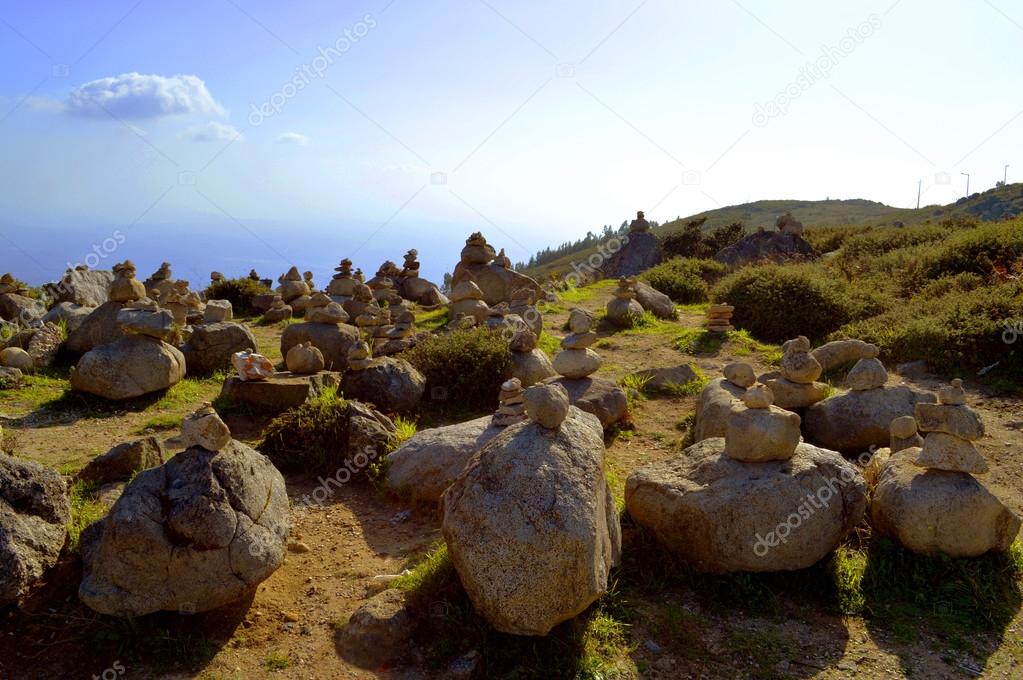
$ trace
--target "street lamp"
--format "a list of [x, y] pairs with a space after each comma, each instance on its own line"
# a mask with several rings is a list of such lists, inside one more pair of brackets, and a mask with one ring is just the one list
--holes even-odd
[[966, 192], [965, 196], [969, 198], [969, 190], [970, 174], [968, 173], [962, 172], [959, 174], [966, 176], [967, 180], [966, 188]]

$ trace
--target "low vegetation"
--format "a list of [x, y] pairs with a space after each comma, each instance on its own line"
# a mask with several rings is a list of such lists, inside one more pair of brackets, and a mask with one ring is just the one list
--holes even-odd
[[648, 284], [668, 296], [675, 302], [682, 304], [692, 304], [706, 302], [709, 296], [709, 287], [726, 273], [726, 266], [711, 259], [703, 259], [676, 257], [644, 272], [641, 277]]
[[328, 388], [315, 398], [274, 418], [263, 431], [262, 439], [256, 448], [267, 455], [280, 469], [295, 471], [335, 470], [343, 465], [348, 456], [348, 404], [334, 389]]
[[231, 302], [234, 315], [240, 317], [246, 317], [255, 315], [256, 311], [252, 306], [252, 298], [256, 295], [270, 293], [271, 290], [258, 281], [247, 278], [225, 279], [211, 283], [204, 292], [206, 299], [223, 299]]

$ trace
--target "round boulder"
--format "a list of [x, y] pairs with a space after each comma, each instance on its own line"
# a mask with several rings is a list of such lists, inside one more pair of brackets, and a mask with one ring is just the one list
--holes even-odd
[[110, 344], [100, 346], [83, 355], [71, 375], [71, 385], [73, 389], [94, 394], [112, 400], [122, 400], [136, 397], [166, 389], [180, 381], [185, 375], [186, 366], [184, 355], [176, 348], [157, 339], [137, 335], [122, 338]]
[[310, 342], [322, 352], [327, 370], [334, 371], [344, 371], [348, 366], [348, 353], [352, 345], [360, 340], [359, 330], [353, 326], [345, 324], [303, 322], [290, 325], [282, 332], [280, 349], [282, 356], [287, 356], [288, 351], [296, 345]]
[[904, 385], [858, 391], [852, 391], [834, 396], [814, 404], [807, 409], [804, 419], [804, 424], [808, 440], [821, 447], [846, 453], [857, 454], [869, 450], [871, 446], [882, 447], [889, 445], [891, 421], [896, 418], [913, 414], [917, 403], [935, 402], [934, 394], [916, 390]]
[[219, 369], [230, 368], [233, 354], [245, 351], [258, 352], [256, 339], [249, 328], [237, 323], [226, 321], [195, 326], [189, 340], [180, 348], [186, 361], [188, 375], [207, 375]]
[[398, 413], [412, 411], [417, 407], [425, 391], [426, 377], [405, 360], [392, 357], [381, 357], [373, 360], [367, 368], [359, 370], [349, 370], [343, 378], [342, 391], [345, 396], [374, 404], [381, 411], [388, 413]]

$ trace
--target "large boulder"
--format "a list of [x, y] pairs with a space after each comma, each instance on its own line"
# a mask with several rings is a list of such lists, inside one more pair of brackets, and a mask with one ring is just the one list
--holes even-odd
[[302, 375], [286, 372], [278, 372], [264, 380], [244, 380], [236, 375], [229, 376], [223, 384], [220, 396], [225, 402], [241, 407], [246, 410], [265, 415], [276, 415], [302, 404], [318, 396], [327, 388], [340, 388], [342, 375], [338, 372], [322, 371], [316, 374]]
[[60, 329], [54, 322], [45, 322], [36, 329], [29, 341], [26, 349], [32, 360], [34, 367], [39, 368], [52, 366], [61, 348], [64, 344], [65, 339]]
[[739, 400], [747, 389], [737, 385], [723, 377], [709, 381], [697, 398], [694, 431], [694, 440], [699, 441], [714, 437], [724, 437], [726, 431], [728, 419], [736, 406], [741, 404]]
[[387, 457], [386, 484], [394, 491], [420, 501], [434, 502], [439, 500], [446, 488], [460, 476], [476, 451], [505, 429], [492, 424], [492, 416], [488, 415], [477, 419], [442, 427], [428, 429], [418, 432]]
[[97, 307], [109, 301], [108, 291], [115, 278], [114, 272], [107, 270], [83, 270], [73, 269], [67, 271], [60, 281], [54, 283], [46, 284], [44, 288], [51, 298], [57, 302], [68, 302], [88, 307]]
[[176, 348], [157, 339], [136, 335], [121, 338], [115, 342], [95, 348], [82, 356], [71, 375], [72, 389], [97, 395], [112, 400], [130, 399], [169, 388], [185, 377], [186, 366], [184, 355]]
[[636, 300], [644, 310], [652, 313], [657, 317], [663, 319], [676, 319], [678, 315], [675, 304], [670, 297], [658, 291], [651, 286], [643, 282], [639, 281], [635, 284]]
[[343, 371], [348, 367], [347, 358], [348, 352], [352, 345], [360, 340], [359, 330], [353, 326], [345, 324], [330, 324], [305, 322], [290, 325], [284, 331], [281, 338], [281, 356], [286, 356], [288, 351], [295, 345], [310, 342], [322, 352], [326, 365], [326, 369], [332, 371]]
[[580, 379], [560, 378], [551, 383], [562, 385], [568, 393], [572, 405], [597, 417], [603, 427], [607, 428], [625, 418], [628, 414], [628, 402], [625, 392], [612, 381], [601, 378], [584, 378]]
[[913, 463], [921, 449], [913, 447], [894, 453], [881, 469], [871, 504], [871, 524], [880, 533], [894, 538], [910, 550], [923, 554], [943, 553], [955, 557], [975, 557], [990, 551], [1006, 551], [1020, 531], [1021, 520], [996, 497], [977, 479], [966, 473], [920, 468]]
[[343, 378], [342, 391], [347, 398], [353, 398], [372, 403], [381, 411], [389, 413], [398, 413], [412, 411], [417, 407], [425, 391], [426, 377], [405, 360], [391, 357], [373, 359], [368, 367], [358, 370], [349, 370]]
[[13, 322], [19, 321], [23, 324], [27, 324], [44, 316], [46, 312], [45, 305], [39, 300], [20, 295], [16, 293], [5, 293], [0, 295], [0, 318]]
[[76, 329], [70, 332], [66, 346], [69, 351], [78, 354], [83, 354], [99, 346], [111, 343], [125, 335], [118, 321], [118, 314], [124, 307], [124, 303], [110, 301], [102, 304], [90, 313], [80, 324]]
[[663, 254], [659, 240], [652, 232], [631, 232], [619, 240], [620, 248], [612, 253], [599, 267], [606, 278], [616, 278], [624, 276], [634, 276], [662, 262]]
[[51, 307], [42, 320], [45, 322], [59, 323], [62, 319], [66, 325], [69, 334], [77, 330], [89, 315], [94, 311], [95, 307], [89, 307], [70, 302], [61, 302]]
[[760, 231], [745, 236], [736, 243], [721, 250], [714, 256], [715, 260], [734, 268], [757, 262], [768, 261], [777, 263], [814, 258], [815, 253], [811, 245], [799, 235], [777, 231]]
[[289, 503], [283, 478], [267, 458], [239, 441], [232, 441], [217, 453], [196, 446], [174, 456], [165, 465], [142, 472], [129, 484], [106, 518], [90, 526], [82, 536], [83, 578], [78, 594], [83, 602], [100, 613], [123, 617], [136, 617], [159, 611], [199, 612], [213, 609], [244, 598], [283, 563], [290, 526]]
[[523, 387], [527, 387], [557, 375], [550, 359], [544, 351], [538, 348], [525, 352], [519, 352], [515, 351], [511, 352], [512, 362], [511, 376], [519, 379]]
[[528, 289], [532, 291], [540, 298], [544, 297], [544, 292], [535, 280], [523, 274], [497, 264], [467, 264], [460, 262], [456, 267], [453, 274], [454, 280], [461, 281], [466, 271], [483, 293], [483, 299], [487, 305], [492, 306], [502, 302], [510, 302], [513, 292], [522, 289]]
[[243, 351], [258, 352], [257, 342], [251, 330], [246, 326], [228, 321], [195, 326], [189, 339], [180, 349], [185, 358], [188, 375], [207, 375], [219, 369], [231, 367], [231, 357], [234, 353]]
[[621, 538], [618, 514], [603, 472], [605, 451], [601, 426], [593, 416], [573, 408], [556, 431], [529, 421], [510, 426], [481, 449], [463, 475], [444, 492], [442, 530], [453, 563], [476, 610], [499, 632], [521, 635], [546, 635], [553, 627], [580, 614], [607, 590], [610, 570], [620, 557]]
[[883, 447], [889, 445], [891, 421], [901, 416], [914, 415], [916, 403], [932, 403], [936, 400], [933, 394], [913, 389], [905, 385], [846, 392], [815, 403], [807, 409], [804, 419], [804, 427], [808, 441], [825, 448], [851, 454], [859, 454], [873, 447]]
[[64, 545], [71, 513], [64, 482], [59, 472], [34, 462], [15, 458], [0, 453], [0, 607], [15, 602], [43, 577], [44, 572], [55, 564]]
[[726, 440], [716, 437], [700, 441], [673, 458], [638, 470], [628, 477], [625, 494], [628, 512], [636, 523], [651, 530], [666, 548], [699, 570], [712, 573], [795, 570], [809, 567], [834, 550], [862, 519], [866, 508], [866, 485], [858, 470], [838, 453], [800, 443], [791, 459], [757, 463], [741, 462], [723, 454]]

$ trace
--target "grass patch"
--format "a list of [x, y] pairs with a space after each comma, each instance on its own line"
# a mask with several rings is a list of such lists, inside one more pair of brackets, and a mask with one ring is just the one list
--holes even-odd
[[180, 428], [183, 420], [183, 416], [169, 413], [156, 416], [146, 421], [138, 431], [139, 435], [152, 431], [161, 431], [174, 430]]
[[551, 334], [544, 330], [539, 337], [537, 343], [537, 347], [541, 349], [549, 357], [553, 358], [561, 349], [561, 339]]
[[716, 355], [721, 349], [729, 334], [724, 333], [715, 333], [702, 328], [683, 328], [673, 341], [673, 346], [682, 352], [693, 355], [706, 354]]
[[69, 497], [71, 512], [71, 519], [68, 529], [68, 545], [71, 552], [77, 554], [80, 548], [80, 540], [82, 531], [94, 522], [106, 516], [107, 508], [95, 498], [99, 486], [79, 479], [71, 487], [69, 491]]
[[336, 388], [326, 388], [317, 396], [271, 420], [264, 430], [262, 438], [257, 448], [266, 455], [279, 467], [286, 470], [315, 470], [332, 472], [344, 464], [349, 455], [348, 447], [349, 419], [347, 402], [338, 394]]
[[287, 652], [273, 651], [266, 655], [263, 661], [263, 666], [272, 672], [287, 670], [295, 663], [292, 658]]
[[415, 315], [415, 322], [417, 329], [424, 331], [432, 332], [437, 331], [445, 327], [450, 320], [447, 307], [443, 306], [436, 309], [423, 311], [417, 311]]

